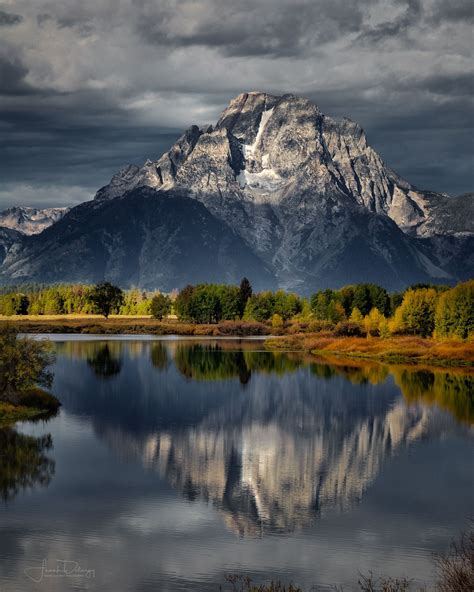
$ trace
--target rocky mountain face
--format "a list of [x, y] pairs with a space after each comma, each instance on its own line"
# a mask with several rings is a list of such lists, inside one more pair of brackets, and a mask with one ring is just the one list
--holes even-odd
[[0, 212], [0, 227], [12, 229], [27, 235], [39, 234], [46, 228], [50, 226], [62, 218], [69, 210], [69, 208], [53, 208], [39, 209], [31, 207], [13, 207]]
[[[97, 273], [126, 285], [132, 282], [130, 275], [121, 275], [115, 263], [117, 251], [131, 258], [128, 265], [141, 271], [133, 275], [134, 281], [160, 288], [179, 287], [178, 277], [199, 277], [200, 281], [210, 281], [208, 266], [192, 271], [188, 260], [179, 257], [174, 268], [166, 264], [160, 270], [147, 251], [130, 250], [128, 227], [115, 226], [111, 220], [122, 215], [124, 199], [139, 231], [150, 222], [136, 218], [140, 209], [133, 207], [133, 196], [143, 196], [139, 188], [155, 190], [160, 212], [172, 208], [176, 199], [200, 203], [213, 220], [212, 225], [243, 246], [230, 254], [235, 275], [248, 275], [243, 254], [251, 253], [258, 268], [266, 271], [267, 287], [278, 286], [307, 294], [318, 288], [371, 280], [394, 290], [418, 281], [452, 282], [472, 276], [474, 271], [474, 193], [452, 198], [446, 195], [420, 191], [394, 173], [368, 144], [364, 131], [355, 123], [347, 119], [337, 121], [322, 114], [318, 107], [306, 99], [290, 95], [279, 97], [261, 93], [245, 93], [232, 100], [215, 125], [202, 129], [192, 125], [167, 152], [156, 161], [149, 160], [141, 167], [129, 165], [114, 176], [109, 184], [98, 191], [90, 211], [95, 214], [83, 221], [81, 205], [65, 216], [66, 225], [55, 225], [57, 232], [71, 223], [77, 232], [84, 235], [82, 263], [78, 263], [74, 277], [78, 281], [91, 276], [85, 270], [94, 267]], [[55, 243], [33, 240], [6, 259], [1, 271], [1, 281], [35, 279], [54, 253], [54, 262], [59, 254], [57, 244], [68, 242], [68, 236], [53, 234]], [[156, 242], [181, 240], [180, 233], [193, 222], [187, 218], [172, 228], [159, 224], [153, 230]], [[92, 250], [85, 239], [89, 232], [88, 224], [102, 220], [100, 247]], [[64, 280], [61, 263], [49, 272], [50, 281]], [[132, 242], [147, 242], [143, 233]], [[99, 257], [108, 258], [107, 264], [98, 262]]]
[[121, 285], [133, 285], [151, 289], [158, 285], [166, 290], [189, 283], [198, 283], [204, 276], [208, 281], [236, 283], [240, 281], [242, 270], [246, 269], [252, 281], [261, 288], [272, 284], [273, 276], [248, 246], [223, 223], [210, 214], [200, 202], [177, 195], [162, 194], [146, 187], [142, 187], [128, 193], [122, 198], [101, 203], [90, 201], [75, 207], [61, 220], [37, 236], [25, 237], [19, 252], [5, 260], [3, 267], [16, 284], [27, 278], [52, 284], [57, 281], [94, 283], [106, 278]]
[[0, 266], [7, 256], [11, 249], [15, 248], [19, 248], [21, 244], [23, 235], [17, 231], [7, 228], [0, 227]]

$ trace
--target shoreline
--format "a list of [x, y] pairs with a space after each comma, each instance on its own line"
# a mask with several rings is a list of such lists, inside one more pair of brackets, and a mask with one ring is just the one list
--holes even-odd
[[133, 340], [201, 340], [205, 341], [220, 340], [241, 340], [265, 342], [265, 348], [277, 351], [300, 351], [316, 356], [335, 356], [348, 359], [369, 360], [393, 364], [425, 365], [445, 367], [474, 368], [474, 340], [463, 341], [451, 339], [439, 340], [414, 336], [366, 337], [337, 336], [329, 332], [311, 333], [290, 333], [292, 326], [282, 330], [282, 335], [275, 335], [275, 330], [267, 324], [250, 321], [226, 321], [215, 324], [199, 324], [180, 322], [176, 320], [161, 321], [147, 317], [133, 317], [113, 316], [106, 320], [96, 316], [74, 315], [45, 317], [0, 317], [0, 327], [8, 325], [15, 327], [20, 333], [36, 339], [47, 336], [53, 341], [61, 340], [66, 341], [77, 339], [94, 341], [107, 339], [112, 340], [128, 339]]
[[333, 357], [363, 361], [374, 361], [385, 364], [419, 366], [420, 365], [445, 368], [474, 369], [474, 341], [436, 340], [427, 338], [404, 336], [392, 337], [384, 339], [377, 337], [368, 338], [354, 337], [342, 337], [299, 334], [267, 339], [265, 343], [266, 347], [275, 351], [297, 351], [309, 353], [314, 356]]

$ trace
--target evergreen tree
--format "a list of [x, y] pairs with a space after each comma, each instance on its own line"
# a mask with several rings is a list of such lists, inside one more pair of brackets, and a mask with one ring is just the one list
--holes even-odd
[[247, 302], [252, 295], [253, 294], [253, 290], [249, 280], [245, 276], [241, 281], [239, 289], [239, 314], [241, 318], [244, 313]]

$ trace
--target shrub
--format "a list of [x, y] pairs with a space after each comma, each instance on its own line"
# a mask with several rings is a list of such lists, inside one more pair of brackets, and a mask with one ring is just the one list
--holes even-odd
[[312, 333], [318, 333], [322, 331], [331, 331], [335, 329], [335, 324], [329, 321], [325, 320], [313, 320], [315, 321], [310, 321], [307, 328], [307, 332]]
[[336, 326], [334, 330], [334, 335], [338, 336], [351, 337], [366, 337], [366, 332], [360, 324], [348, 321], [340, 321]]

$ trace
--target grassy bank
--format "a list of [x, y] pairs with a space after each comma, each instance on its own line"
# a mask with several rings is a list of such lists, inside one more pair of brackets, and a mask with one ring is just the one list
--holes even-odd
[[330, 335], [310, 334], [300, 334], [267, 339], [265, 343], [267, 349], [276, 350], [296, 350], [309, 352], [319, 355], [341, 356], [354, 358], [371, 359], [393, 363], [436, 365], [443, 366], [474, 367], [474, 341], [457, 341], [453, 340], [441, 341], [426, 338], [405, 336], [385, 338], [373, 337], [339, 337]]
[[9, 401], [0, 401], [0, 426], [8, 425], [20, 421], [50, 416], [56, 412], [60, 405], [59, 401], [52, 395], [38, 388], [31, 388], [17, 395], [17, 403], [13, 403]]
[[22, 333], [49, 333], [94, 334], [142, 334], [165, 335], [200, 336], [262, 336], [271, 334], [271, 328], [266, 324], [250, 321], [226, 321], [215, 324], [196, 324], [180, 322], [174, 319], [163, 321], [144, 316], [111, 316], [107, 319], [97, 315], [70, 315], [28, 316], [18, 316], [0, 317], [0, 326], [5, 325], [13, 326]]

